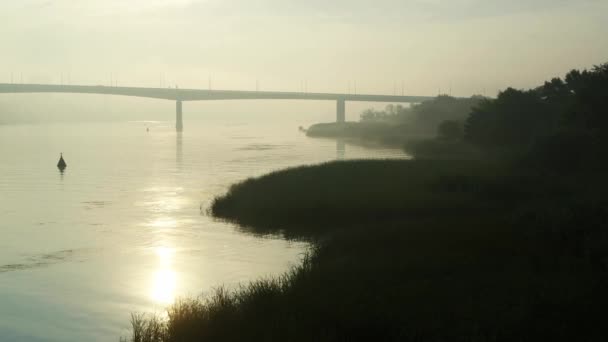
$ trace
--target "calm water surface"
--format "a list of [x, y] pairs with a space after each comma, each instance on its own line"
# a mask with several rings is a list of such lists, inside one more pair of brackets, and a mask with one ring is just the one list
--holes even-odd
[[[195, 296], [220, 285], [234, 286], [240, 282], [280, 273], [299, 261], [308, 245], [275, 238], [252, 236], [227, 223], [216, 221], [204, 213], [213, 197], [226, 191], [229, 185], [240, 180], [290, 166], [323, 162], [340, 158], [406, 158], [400, 150], [350, 146], [327, 140], [311, 139], [298, 132], [294, 123], [258, 123], [252, 118], [249, 123], [187, 122], [184, 134], [175, 134], [172, 122], [143, 122], [25, 125], [0, 126], [0, 341], [118, 341], [119, 337], [129, 335], [130, 312], [158, 312], [181, 296]], [[69, 165], [63, 175], [55, 167], [60, 151]]]

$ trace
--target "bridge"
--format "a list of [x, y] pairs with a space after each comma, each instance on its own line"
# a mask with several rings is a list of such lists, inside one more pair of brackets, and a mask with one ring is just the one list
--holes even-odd
[[321, 100], [336, 101], [336, 122], [345, 122], [345, 101], [351, 101], [406, 103], [418, 103], [430, 100], [435, 97], [427, 96], [408, 96], [386, 95], [356, 94], [322, 93], [294, 92], [259, 91], [213, 90], [166, 88], [124, 87], [98, 85], [94, 86], [80, 85], [56, 85], [34, 84], [12, 84], [0, 83], [0, 94], [5, 93], [75, 93], [132, 96], [176, 101], [176, 131], [183, 131], [182, 106], [183, 101], [232, 100], [260, 99], [275, 100]]

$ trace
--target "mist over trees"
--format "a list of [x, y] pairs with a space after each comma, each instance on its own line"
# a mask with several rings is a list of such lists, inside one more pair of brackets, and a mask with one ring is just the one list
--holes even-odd
[[446, 95], [440, 95], [433, 99], [425, 102], [408, 106], [388, 104], [384, 110], [367, 109], [361, 113], [359, 122], [336, 123], [323, 123], [310, 126], [307, 132], [307, 136], [341, 138], [377, 142], [389, 145], [400, 146], [421, 140], [439, 138], [447, 142], [462, 141], [464, 123], [473, 108], [485, 99], [481, 96], [473, 96], [469, 98], [456, 98]]
[[463, 122], [468, 116], [472, 108], [481, 102], [484, 98], [480, 96], [473, 96], [469, 98], [456, 98], [446, 95], [441, 95], [429, 101], [407, 107], [399, 105], [387, 105], [385, 109], [380, 111], [369, 109], [363, 112], [360, 117], [361, 123], [378, 122], [383, 122], [406, 125], [408, 130], [429, 135], [435, 135], [439, 126], [443, 121]]

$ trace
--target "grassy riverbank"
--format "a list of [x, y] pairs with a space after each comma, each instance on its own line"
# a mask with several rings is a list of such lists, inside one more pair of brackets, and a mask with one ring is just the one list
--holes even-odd
[[205, 299], [183, 301], [169, 309], [169, 322], [135, 318], [135, 341], [324, 341], [347, 340], [451, 341], [586, 341], [599, 340], [608, 333], [602, 321], [608, 299], [606, 293], [606, 249], [608, 238], [601, 229], [608, 215], [591, 200], [573, 200], [573, 192], [582, 192], [575, 184], [561, 181], [558, 177], [519, 172], [505, 164], [465, 161], [348, 161], [284, 170], [234, 185], [226, 195], [216, 200], [211, 209], [215, 216], [240, 223], [245, 229], [258, 234], [278, 234], [311, 240], [316, 247], [301, 265], [282, 277], [254, 282], [237, 291], [219, 290]]
[[[369, 222], [377, 224], [386, 221], [410, 219], [416, 217], [454, 215], [467, 215], [472, 212], [501, 210], [505, 198], [518, 196], [527, 181], [522, 174], [517, 184], [505, 184], [507, 170], [497, 163], [471, 162], [453, 162], [422, 160], [417, 161], [389, 160], [380, 161], [363, 160], [326, 163], [319, 166], [306, 166], [275, 172], [260, 178], [247, 180], [232, 186], [226, 195], [215, 200], [211, 208], [214, 216], [232, 220], [259, 233], [272, 232], [285, 227], [283, 233], [289, 235], [298, 231], [300, 227], [308, 231], [318, 229], [320, 233], [356, 223]], [[489, 198], [501, 198], [500, 202], [479, 200], [480, 197]], [[495, 191], [502, 191], [501, 196], [491, 196]], [[309, 233], [302, 233], [304, 237], [315, 236]]]

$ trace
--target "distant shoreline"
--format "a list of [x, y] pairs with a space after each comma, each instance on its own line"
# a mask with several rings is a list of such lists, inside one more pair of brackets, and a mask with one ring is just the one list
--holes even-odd
[[310, 126], [306, 132], [307, 136], [313, 138], [320, 138], [343, 139], [347, 141], [365, 144], [377, 144], [388, 147], [394, 147], [403, 148], [404, 144], [410, 141], [432, 138], [427, 134], [418, 134], [410, 133], [401, 125], [382, 123], [345, 122], [346, 123], [318, 123]]

